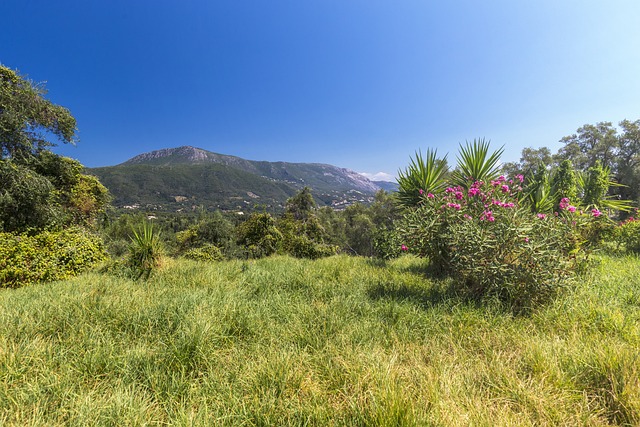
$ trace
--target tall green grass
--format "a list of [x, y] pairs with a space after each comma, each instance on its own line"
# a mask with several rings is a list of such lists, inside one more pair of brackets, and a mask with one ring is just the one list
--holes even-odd
[[603, 258], [597, 271], [572, 292], [526, 316], [515, 316], [497, 304], [478, 305], [454, 295], [448, 282], [430, 278], [422, 260], [406, 257], [387, 263], [342, 256], [313, 261], [279, 257], [258, 260], [205, 263], [183, 260], [169, 263], [144, 282], [90, 273], [69, 281], [0, 291], [0, 425], [326, 425], [365, 426], [636, 425], [640, 424], [640, 261], [636, 258]]

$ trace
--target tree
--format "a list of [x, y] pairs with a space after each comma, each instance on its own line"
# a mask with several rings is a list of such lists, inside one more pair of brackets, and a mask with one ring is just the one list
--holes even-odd
[[628, 120], [624, 120], [619, 123], [622, 130], [620, 135], [618, 144], [619, 150], [615, 170], [615, 175], [618, 182], [624, 186], [615, 188], [621, 197], [620, 198], [639, 201], [640, 197], [640, 119], [633, 122]]
[[45, 148], [56, 144], [49, 139], [56, 138], [65, 143], [74, 143], [76, 128], [76, 121], [67, 109], [52, 103], [44, 98], [44, 88], [29, 81], [10, 69], [0, 65], [0, 231], [21, 232], [27, 231], [35, 232], [48, 228], [59, 228], [73, 224], [90, 226], [109, 201], [108, 191], [96, 178], [82, 173], [84, 168], [78, 161], [52, 153]]
[[286, 204], [285, 213], [291, 215], [296, 220], [306, 220], [311, 214], [316, 205], [316, 203], [312, 195], [309, 187], [305, 187], [295, 195], [287, 200]]
[[520, 160], [519, 162], [511, 162], [505, 163], [502, 167], [504, 174], [513, 177], [519, 174], [525, 176], [535, 174], [541, 164], [545, 166], [549, 166], [553, 164], [553, 158], [550, 149], [547, 147], [542, 147], [535, 149], [531, 147], [527, 147], [522, 150]]
[[604, 167], [612, 167], [614, 163], [617, 154], [618, 144], [617, 130], [613, 127], [611, 122], [600, 122], [595, 125], [586, 124], [578, 129], [576, 134], [564, 137], [560, 141], [564, 143], [565, 147], [561, 148], [558, 155], [561, 160], [571, 160], [576, 169], [581, 170], [585, 170], [594, 166], [598, 159]]
[[55, 104], [44, 98], [46, 92], [43, 86], [35, 84], [20, 75], [15, 71], [0, 65], [0, 159], [8, 158], [19, 159], [31, 156], [47, 147], [55, 145], [49, 138], [54, 137], [65, 143], [75, 143], [76, 121], [67, 108]]

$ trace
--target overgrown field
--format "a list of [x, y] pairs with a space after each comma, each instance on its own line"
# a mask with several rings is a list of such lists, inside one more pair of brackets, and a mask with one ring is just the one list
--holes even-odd
[[253, 261], [229, 261], [209, 264], [183, 260], [171, 261], [144, 283], [90, 273], [67, 281], [0, 291], [0, 425], [382, 425], [485, 426], [506, 425], [640, 425], [640, 259], [601, 257], [599, 266], [568, 293], [527, 315], [515, 315], [497, 305], [472, 303], [452, 293], [448, 281], [431, 277], [423, 260], [406, 256], [388, 263], [343, 255], [312, 261], [277, 256]]

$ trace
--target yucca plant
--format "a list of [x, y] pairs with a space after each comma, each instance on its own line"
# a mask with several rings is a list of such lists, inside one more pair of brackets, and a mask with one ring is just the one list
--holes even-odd
[[504, 150], [504, 146], [489, 155], [490, 142], [483, 139], [474, 139], [472, 143], [466, 142], [465, 147], [460, 143], [459, 153], [457, 160], [457, 167], [453, 174], [454, 183], [463, 187], [467, 188], [476, 181], [482, 181], [487, 182], [498, 177], [500, 168], [499, 160]]
[[582, 202], [586, 209], [608, 209], [622, 211], [630, 211], [632, 208], [632, 201], [615, 199], [613, 196], [607, 195], [609, 188], [613, 186], [624, 186], [610, 179], [612, 175], [610, 168], [601, 164], [600, 161], [596, 161], [595, 165], [589, 168], [586, 172], [577, 173], [577, 184], [579, 191], [583, 194]]
[[158, 232], [155, 231], [152, 224], [148, 222], [143, 222], [138, 228], [132, 228], [131, 243], [129, 247], [129, 263], [132, 270], [133, 274], [136, 279], [148, 279], [153, 270], [158, 267], [162, 249]]
[[410, 164], [404, 171], [399, 169], [397, 181], [399, 186], [397, 194], [397, 199], [401, 206], [408, 207], [418, 206], [422, 194], [437, 193], [444, 189], [445, 185], [444, 179], [448, 169], [446, 160], [446, 156], [442, 159], [437, 159], [437, 150], [428, 149], [424, 157], [420, 151], [416, 152], [415, 157], [410, 159]]
[[535, 172], [528, 177], [526, 186], [525, 199], [534, 213], [545, 213], [552, 212], [554, 207], [555, 199], [551, 186], [551, 175], [544, 165], [540, 164]]

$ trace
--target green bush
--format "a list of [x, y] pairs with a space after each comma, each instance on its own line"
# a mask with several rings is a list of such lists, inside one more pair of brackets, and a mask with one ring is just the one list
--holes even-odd
[[275, 219], [267, 213], [258, 213], [252, 215], [244, 222], [239, 225], [236, 230], [237, 236], [237, 243], [244, 246], [245, 256], [249, 258], [258, 258], [271, 255], [276, 252], [282, 240], [282, 234], [276, 227]]
[[636, 253], [640, 253], [640, 220], [632, 217], [622, 223], [614, 230], [614, 239], [618, 246], [629, 252]]
[[101, 240], [81, 229], [73, 228], [56, 232], [47, 231], [31, 236], [24, 234], [0, 233], [0, 287], [17, 287], [35, 283], [66, 279], [76, 275], [90, 268], [100, 261], [104, 260], [106, 256], [103, 245]]
[[465, 291], [475, 297], [496, 296], [518, 308], [527, 307], [549, 299], [571, 280], [576, 270], [584, 264], [585, 230], [594, 219], [593, 214], [579, 214], [566, 198], [560, 202], [561, 210], [555, 215], [537, 214], [531, 213], [530, 207], [521, 205], [522, 196], [519, 178], [514, 182], [501, 177], [489, 183], [474, 182], [467, 191], [464, 187], [447, 188], [444, 193], [436, 195], [431, 194], [423, 195], [419, 208], [407, 211], [401, 233], [409, 249], [420, 256], [429, 258], [436, 269], [455, 278]]
[[196, 248], [191, 249], [185, 252], [183, 256], [188, 259], [199, 261], [211, 262], [224, 260], [224, 257], [220, 249], [214, 245], [209, 244], [202, 247]]

